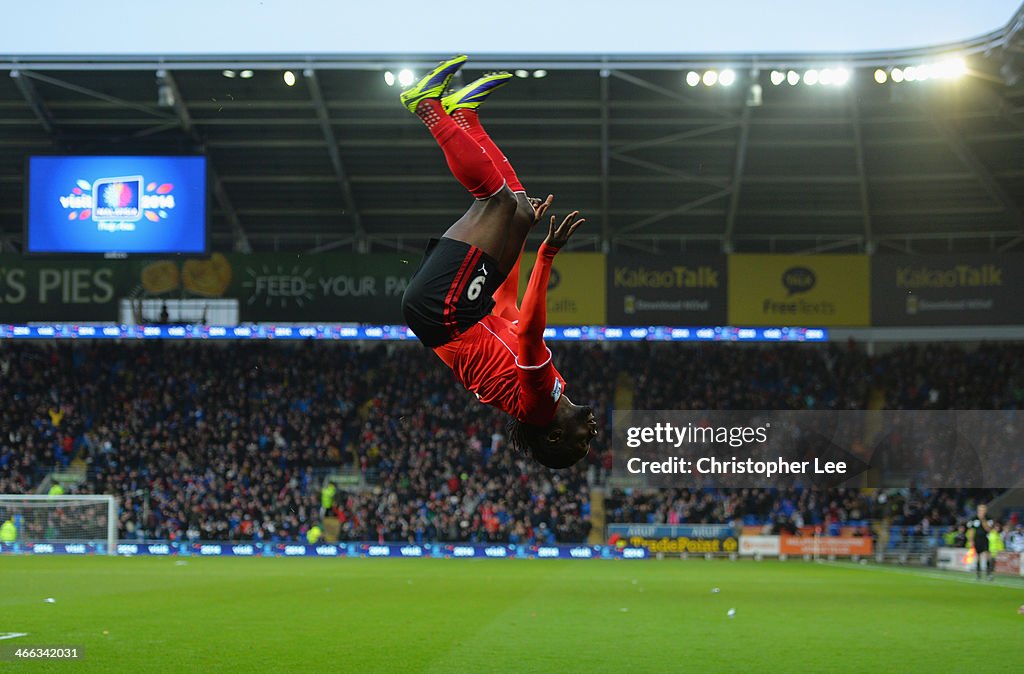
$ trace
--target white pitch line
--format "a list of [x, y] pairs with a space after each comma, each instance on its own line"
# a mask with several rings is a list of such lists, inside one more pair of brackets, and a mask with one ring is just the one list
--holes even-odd
[[28, 636], [28, 633], [9, 632], [7, 633], [0, 633], [0, 640], [12, 639], [20, 637]]
[[[937, 580], [942, 580], [968, 584], [980, 587], [999, 587], [1015, 589], [1024, 589], [1024, 583], [1011, 577], [997, 577], [993, 580], [976, 580], [973, 572], [943, 571], [934, 571], [882, 566], [877, 564], [863, 565], [835, 561], [835, 562], [822, 561], [820, 563], [841, 568], [864, 570], [876, 570]], [[953, 575], [962, 573], [965, 575]]]

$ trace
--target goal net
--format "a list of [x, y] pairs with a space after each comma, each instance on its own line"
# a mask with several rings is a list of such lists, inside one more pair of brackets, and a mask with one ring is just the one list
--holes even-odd
[[[116, 554], [117, 542], [117, 507], [115, 497], [107, 495], [49, 496], [45, 495], [0, 495], [0, 526], [9, 521], [13, 523], [14, 540], [6, 543], [13, 543], [17, 550], [28, 551], [41, 544], [57, 546], [76, 545], [70, 550], [45, 549], [50, 552], [91, 552], [101, 554]], [[7, 526], [7, 537], [11, 537], [11, 527]]]

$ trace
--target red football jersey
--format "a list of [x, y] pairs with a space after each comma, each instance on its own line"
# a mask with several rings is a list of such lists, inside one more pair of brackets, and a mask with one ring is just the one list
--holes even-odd
[[483, 403], [495, 406], [521, 421], [544, 427], [553, 421], [558, 403], [565, 390], [566, 382], [553, 365], [550, 349], [546, 349], [547, 359], [541, 363], [519, 363], [517, 355], [520, 351], [518, 325], [502, 317], [491, 314], [485, 317], [451, 342], [433, 349], [451, 369], [460, 383]]

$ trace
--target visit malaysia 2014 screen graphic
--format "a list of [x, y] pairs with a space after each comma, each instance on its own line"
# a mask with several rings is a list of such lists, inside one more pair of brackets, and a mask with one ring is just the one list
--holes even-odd
[[206, 249], [206, 158], [197, 156], [36, 156], [29, 159], [26, 221], [28, 253], [203, 253]]

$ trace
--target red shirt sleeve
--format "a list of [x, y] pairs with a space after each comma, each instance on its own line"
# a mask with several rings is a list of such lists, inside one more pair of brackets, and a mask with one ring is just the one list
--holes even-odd
[[542, 244], [537, 254], [536, 262], [533, 269], [521, 304], [518, 331], [519, 342], [517, 364], [521, 367], [538, 365], [550, 359], [550, 353], [543, 341], [543, 335], [546, 325], [546, 294], [552, 263], [558, 249]]
[[522, 301], [518, 329], [518, 356], [516, 360], [522, 399], [523, 421], [546, 427], [554, 418], [556, 409], [566, 384], [551, 362], [551, 352], [544, 343], [543, 336], [546, 325], [546, 294], [553, 260], [559, 249], [542, 244]]
[[549, 349], [546, 360], [541, 365], [530, 367], [517, 366], [523, 414], [521, 420], [535, 425], [546, 426], [554, 420], [557, 405], [565, 389], [565, 381], [553, 366]]

